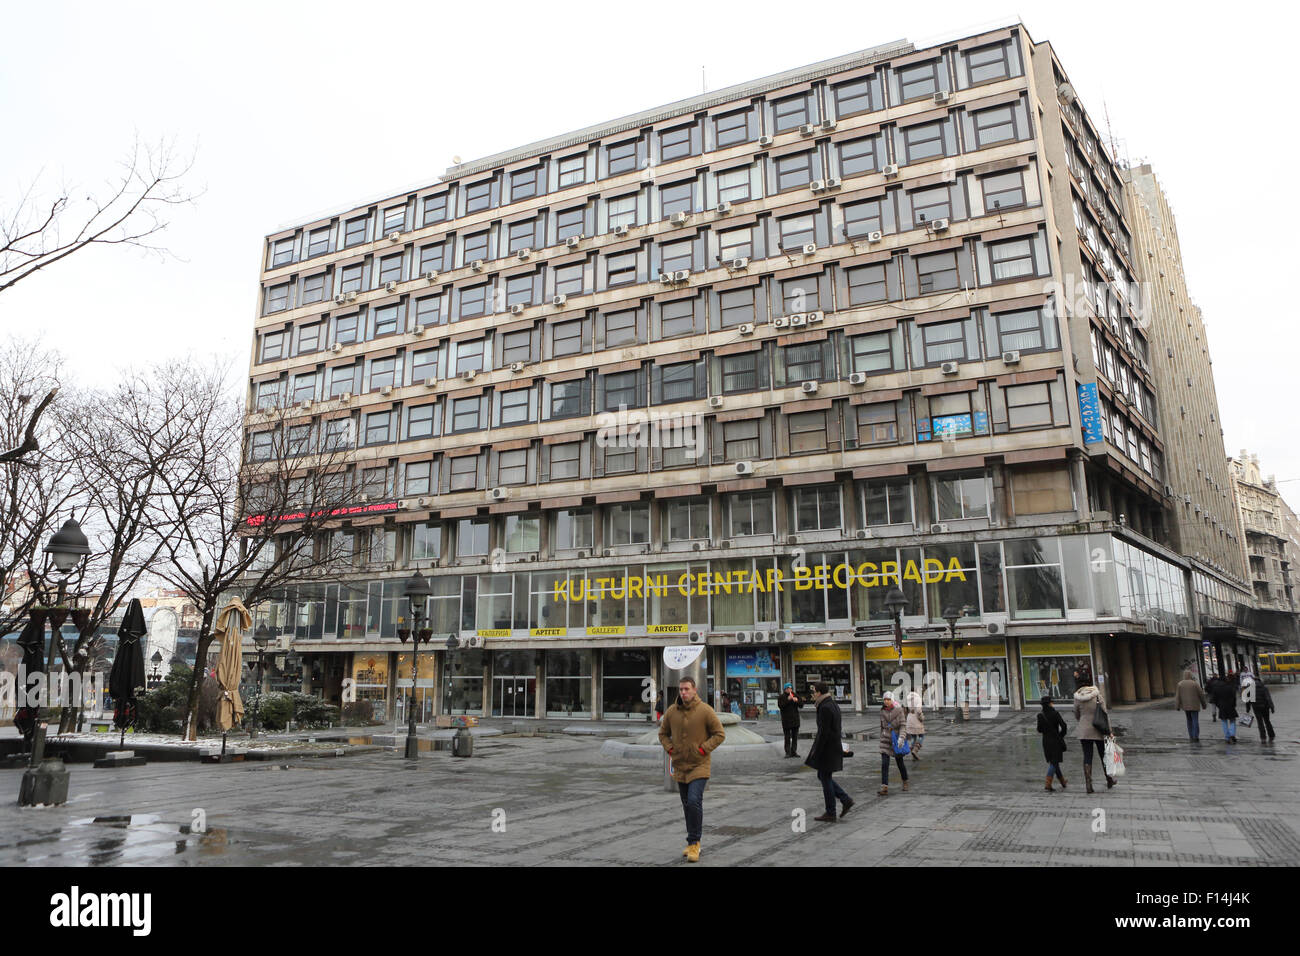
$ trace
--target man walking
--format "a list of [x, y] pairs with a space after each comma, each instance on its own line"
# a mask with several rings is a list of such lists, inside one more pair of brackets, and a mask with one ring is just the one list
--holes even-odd
[[1177, 686], [1174, 702], [1174, 707], [1184, 712], [1189, 739], [1193, 742], [1199, 742], [1199, 712], [1207, 706], [1207, 695], [1196, 680], [1191, 670], [1184, 670], [1183, 678]]
[[792, 684], [786, 683], [778, 703], [781, 718], [785, 744], [785, 754], [787, 758], [799, 756], [797, 749], [798, 732], [800, 727], [801, 721], [799, 713], [802, 703], [794, 691]]
[[841, 715], [838, 706], [829, 694], [829, 687], [825, 682], [815, 683], [813, 699], [816, 707], [817, 732], [805, 764], [816, 770], [818, 778], [822, 785], [826, 809], [824, 814], [813, 818], [819, 822], [836, 822], [835, 801], [839, 800], [841, 804], [840, 817], [846, 815], [855, 803], [833, 779], [832, 774], [843, 769], [843, 753]]
[[683, 853], [691, 863], [699, 861], [703, 811], [703, 795], [711, 770], [711, 753], [726, 739], [722, 725], [715, 711], [699, 698], [695, 682], [691, 677], [684, 677], [680, 680], [678, 701], [669, 707], [660, 725], [659, 740], [671, 759], [674, 779], [677, 783], [684, 811], [687, 833], [687, 846]]

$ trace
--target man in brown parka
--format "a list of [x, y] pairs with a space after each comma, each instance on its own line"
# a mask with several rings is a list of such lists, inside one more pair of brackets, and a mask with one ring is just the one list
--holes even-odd
[[671, 758], [674, 779], [677, 783], [684, 811], [687, 830], [687, 846], [683, 853], [691, 863], [699, 860], [703, 812], [702, 801], [711, 768], [710, 754], [725, 740], [725, 734], [716, 712], [698, 696], [694, 680], [683, 676], [679, 685], [679, 698], [664, 715], [658, 734], [660, 742]]
[[1173, 706], [1185, 713], [1188, 735], [1192, 742], [1199, 742], [1199, 712], [1207, 706], [1206, 693], [1196, 680], [1191, 670], [1183, 671], [1183, 678], [1177, 686]]

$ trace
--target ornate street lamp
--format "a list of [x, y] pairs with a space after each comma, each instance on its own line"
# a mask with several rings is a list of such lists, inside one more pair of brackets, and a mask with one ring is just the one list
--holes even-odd
[[411, 695], [408, 711], [408, 733], [405, 750], [405, 758], [418, 759], [418, 743], [416, 721], [416, 705], [420, 643], [428, 643], [432, 637], [432, 629], [420, 627], [428, 597], [434, 592], [430, 583], [418, 569], [406, 582], [405, 588], [414, 627], [410, 629], [398, 627], [398, 637], [404, 643], [410, 638], [413, 645]]
[[250, 731], [250, 738], [257, 737], [258, 722], [260, 706], [260, 698], [262, 694], [262, 685], [265, 650], [271, 639], [271, 630], [263, 623], [254, 631], [254, 641], [257, 647], [257, 680], [254, 713], [252, 725]]
[[903, 651], [903, 633], [901, 625], [901, 616], [908, 603], [906, 597], [900, 588], [895, 586], [890, 588], [884, 599], [884, 606], [891, 616], [894, 624], [894, 642], [895, 648], [901, 662]]
[[45, 553], [49, 554], [52, 562], [57, 570], [64, 575], [69, 574], [81, 560], [90, 553], [89, 541], [76, 521], [69, 518], [60, 530], [51, 536], [44, 549]]

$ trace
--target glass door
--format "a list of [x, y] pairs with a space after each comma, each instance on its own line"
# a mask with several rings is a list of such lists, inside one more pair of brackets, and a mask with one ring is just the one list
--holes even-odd
[[494, 677], [493, 715], [508, 717], [535, 717], [536, 678], [532, 677]]

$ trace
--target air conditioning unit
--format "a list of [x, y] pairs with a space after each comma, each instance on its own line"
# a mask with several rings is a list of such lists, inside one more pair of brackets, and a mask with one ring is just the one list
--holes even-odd
[[1165, 495], [1171, 497], [1175, 494], [1172, 485], [1166, 484], [1165, 487]]
[[417, 324], [412, 330], [412, 334], [416, 337], [422, 337], [426, 331], [425, 326]]
[[381, 395], [388, 396], [392, 394], [393, 390], [393, 386], [389, 385], [381, 387]]
[[507, 499], [509, 495], [508, 489], [504, 487], [493, 487], [488, 494], [489, 500], [496, 501], [502, 501]]
[[747, 475], [753, 473], [755, 465], [749, 461], [740, 461], [735, 464], [735, 470], [738, 475]]
[[526, 306], [521, 303], [517, 303], [510, 306], [510, 313], [513, 315], [519, 315], [524, 313]]
[[311, 409], [312, 405], [312, 400], [303, 400], [299, 402], [299, 408], [305, 411]]
[[945, 231], [949, 228], [949, 220], [946, 218], [939, 218], [926, 223], [926, 228], [929, 233], [937, 233]]
[[794, 632], [787, 630], [778, 630], [773, 633], [774, 640], [778, 642], [787, 643], [794, 641]]
[[615, 236], [627, 236], [629, 229], [629, 225], [619, 225], [614, 227], [612, 231]]
[[776, 317], [771, 320], [772, 327], [777, 328], [788, 328], [790, 325], [790, 321], [788, 317]]
[[425, 389], [431, 389], [435, 388], [438, 384], [438, 380], [435, 378], [429, 378], [424, 381]]
[[341, 305], [345, 304], [347, 301], [346, 295], [342, 293], [334, 295], [334, 300], [336, 304]]
[[552, 299], [552, 306], [559, 307], [564, 306], [567, 300], [567, 296], [563, 294], [557, 294]]
[[719, 396], [709, 396], [708, 403], [711, 408], [721, 408], [723, 405], [723, 397]]
[[461, 373], [461, 378], [465, 381], [472, 381], [477, 374], [477, 370], [467, 370]]
[[673, 225], [683, 225], [688, 221], [689, 217], [688, 213], [680, 211], [672, 214], [669, 221]]
[[571, 236], [565, 239], [566, 248], [577, 248], [581, 241], [582, 237], [580, 236]]
[[947, 375], [957, 374], [959, 370], [959, 363], [954, 361], [942, 362], [941, 369], [942, 374]]
[[521, 260], [521, 261], [529, 259], [532, 253], [531, 248], [526, 247], [519, 250], [516, 254], [517, 259]]
[[350, 403], [354, 395], [349, 391], [342, 393], [340, 397], [340, 401], [344, 403]]
[[805, 313], [794, 313], [789, 316], [789, 323], [791, 327], [799, 327], [805, 325], [807, 321], [807, 317]]
[[867, 377], [865, 373], [859, 372], [854, 372], [849, 375], [848, 380], [850, 384], [857, 386], [866, 384]]
[[1021, 360], [1021, 355], [1019, 350], [1010, 350], [1002, 353], [1002, 361], [1007, 365], [1018, 364]]
[[689, 641], [693, 644], [704, 644], [706, 640], [706, 636], [703, 632], [695, 631], [689, 632]]
[[820, 311], [812, 311], [807, 313], [807, 322], [810, 324], [820, 323], [824, 318], [824, 313]]
[[880, 243], [883, 239], [883, 233], [879, 230], [868, 232], [867, 239], [869, 243]]
[[826, 190], [826, 181], [822, 179], [818, 179], [812, 181], [809, 185], [810, 190], [815, 193], [819, 193]]
[[670, 284], [674, 282], [673, 272], [661, 272], [658, 276], [658, 281], [665, 284]]
[[842, 183], [840, 178], [836, 177], [828, 177], [825, 181], [825, 190], [830, 191], [841, 188]]
[[934, 534], [941, 533], [947, 533], [949, 530], [949, 526], [945, 523], [935, 523], [930, 525], [930, 533]]
[[728, 270], [733, 272], [747, 270], [749, 263], [749, 258], [745, 257], [742, 257], [730, 260], [727, 266]]
[[390, 242], [397, 242], [400, 238], [401, 234], [400, 231], [396, 231], [389, 233], [387, 237]]
[[950, 100], [951, 94], [949, 91], [944, 91], [936, 91], [933, 95], [933, 102], [937, 104], [945, 104]]
[[363, 503], [368, 503], [371, 499], [371, 495], [362, 493], [359, 497], [359, 500]]
[[799, 128], [800, 135], [806, 137], [815, 135], [816, 131], [816, 127], [812, 124], [802, 124]]
[[521, 361], [511, 362], [510, 371], [514, 373], [522, 372], [525, 367], [525, 363]]
[[701, 542], [693, 542], [691, 546], [692, 551], [698, 551], [702, 550]]
[[691, 270], [687, 269], [677, 270], [673, 273], [673, 280], [676, 282], [684, 282], [688, 281], [691, 274]]
[[818, 390], [818, 383], [815, 381], [806, 381], [801, 384], [801, 391], [806, 394], [815, 394]]
[[418, 507], [424, 507], [429, 504], [431, 499], [427, 497], [419, 497], [416, 502]]
[[772, 135], [761, 135], [758, 140], [758, 145], [761, 147], [771, 146], [773, 141]]
[[484, 637], [477, 635], [473, 635], [464, 640], [465, 647], [474, 648], [480, 648], [484, 646]]
[[398, 282], [395, 280], [391, 280], [385, 283], [385, 291], [389, 293], [396, 292], [398, 287]]
[[855, 537], [860, 540], [871, 538], [871, 532], [866, 529], [858, 529], [855, 533]]
[[337, 353], [341, 352], [343, 348], [343, 343], [337, 343], [332, 344], [331, 349], [332, 352]]
[[1004, 634], [1006, 629], [1006, 620], [1002, 618], [993, 618], [984, 621], [987, 632], [991, 635], [997, 635]]
[[471, 270], [475, 272], [481, 272], [484, 267], [484, 260], [478, 259], [471, 261], [470, 266]]
[[400, 499], [398, 505], [400, 510], [409, 510], [411, 507], [411, 502], [406, 499]]
[[888, 163], [882, 169], [882, 174], [887, 178], [895, 177], [899, 175], [899, 168], [897, 164], [893, 163]]
[[439, 274], [436, 270], [430, 270], [423, 273], [423, 277], [430, 285], [437, 281]]
[[803, 255], [808, 256], [814, 255], [817, 251], [817, 247], [815, 243], [807, 243], [803, 245], [802, 250]]
[[751, 632], [741, 631], [736, 633], [736, 642], [742, 644], [750, 643], [752, 639]]
[[743, 323], [738, 328], [739, 335], [746, 336], [754, 334], [755, 330], [755, 325], [752, 323]]
[[357, 291], [353, 290], [345, 293], [345, 300], [348, 304], [356, 301], [358, 295]]
[[716, 212], [721, 215], [725, 215], [730, 213], [732, 209], [732, 204], [728, 201], [720, 201], [716, 208]]

